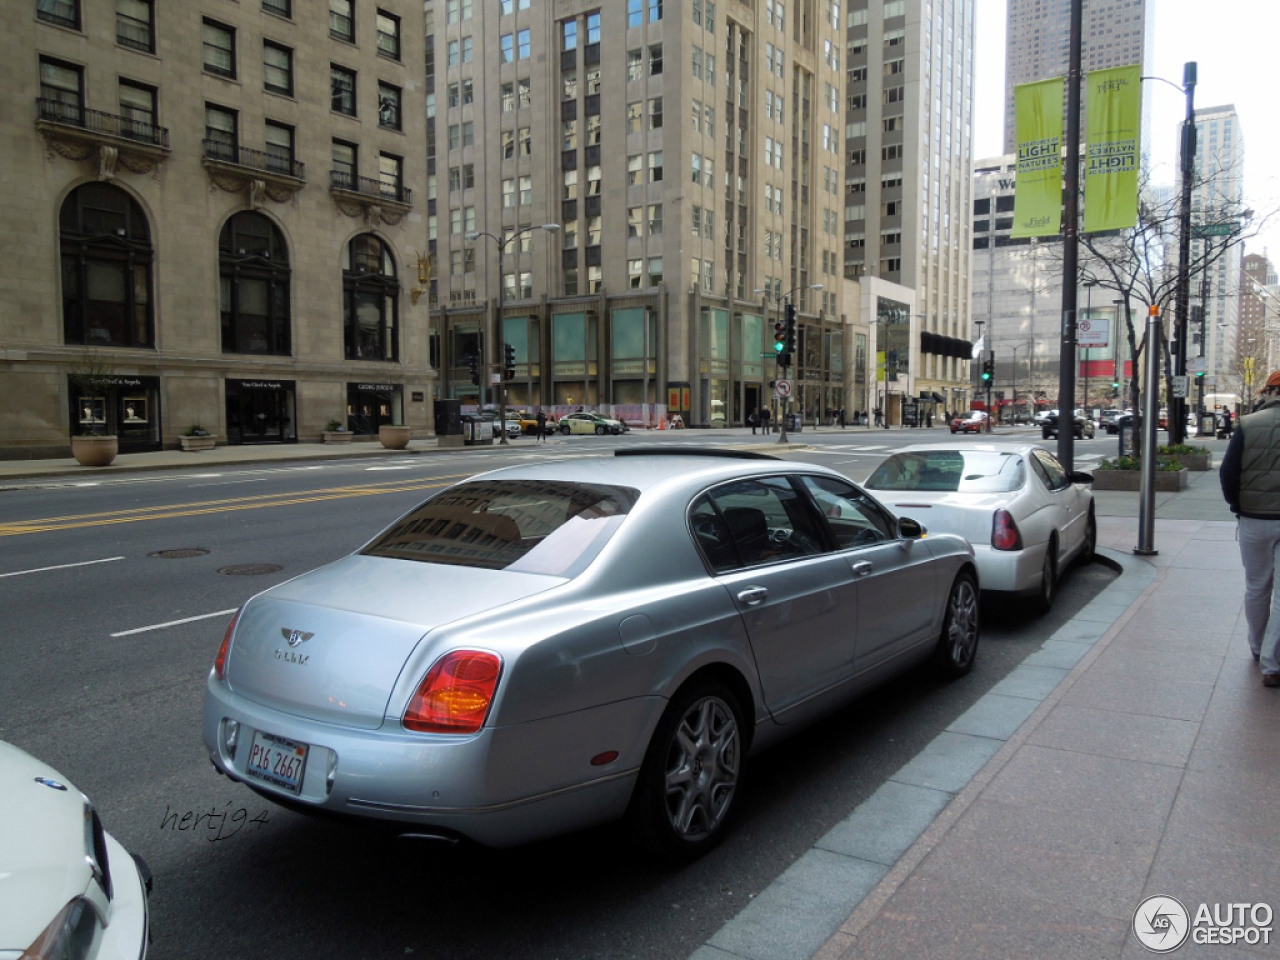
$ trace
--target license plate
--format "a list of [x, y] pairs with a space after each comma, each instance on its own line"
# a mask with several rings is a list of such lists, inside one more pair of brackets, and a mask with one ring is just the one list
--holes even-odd
[[296, 795], [300, 793], [308, 745], [300, 743], [255, 730], [251, 744], [245, 772], [249, 776], [288, 791]]

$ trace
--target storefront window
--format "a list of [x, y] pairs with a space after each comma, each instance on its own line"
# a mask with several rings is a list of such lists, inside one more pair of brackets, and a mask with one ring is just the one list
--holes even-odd
[[296, 391], [294, 381], [266, 380], [227, 380], [225, 384], [227, 438], [229, 444], [276, 443], [296, 441]]

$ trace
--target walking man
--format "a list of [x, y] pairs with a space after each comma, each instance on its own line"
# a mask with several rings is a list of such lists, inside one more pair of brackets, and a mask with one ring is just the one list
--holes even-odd
[[539, 409], [536, 417], [537, 423], [537, 443], [543, 443], [545, 439], [546, 427], [547, 418], [545, 412]]
[[770, 433], [770, 425], [771, 413], [768, 407], [762, 407], [760, 413], [761, 433], [767, 435]]
[[1250, 648], [1254, 658], [1260, 662], [1263, 684], [1268, 687], [1280, 687], [1280, 577], [1276, 574], [1280, 561], [1280, 370], [1270, 375], [1262, 392], [1263, 402], [1257, 412], [1241, 417], [1230, 441], [1219, 473], [1224, 496], [1238, 520], [1237, 537], [1246, 578], [1244, 604]]

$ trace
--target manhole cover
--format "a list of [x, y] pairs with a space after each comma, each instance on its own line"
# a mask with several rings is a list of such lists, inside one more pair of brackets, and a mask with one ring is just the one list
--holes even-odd
[[208, 555], [210, 551], [205, 548], [187, 548], [171, 549], [152, 552], [149, 556], [164, 559], [179, 559], [197, 557]]
[[242, 564], [219, 568], [217, 572], [224, 575], [235, 576], [251, 576], [275, 573], [282, 570], [281, 565], [269, 564]]

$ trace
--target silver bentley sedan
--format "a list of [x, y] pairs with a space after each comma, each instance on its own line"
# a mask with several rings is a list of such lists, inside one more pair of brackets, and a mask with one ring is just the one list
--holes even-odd
[[405, 834], [513, 845], [624, 817], [649, 850], [671, 860], [696, 856], [722, 837], [749, 756], [871, 685], [927, 659], [951, 677], [970, 671], [979, 639], [978, 576], [972, 548], [961, 536], [927, 536], [918, 522], [897, 517], [837, 472], [756, 454], [631, 448], [609, 458], [541, 462], [489, 472], [450, 486], [409, 512], [355, 553], [249, 599], [230, 623], [207, 682], [202, 735], [216, 769], [286, 806], [395, 821]]

